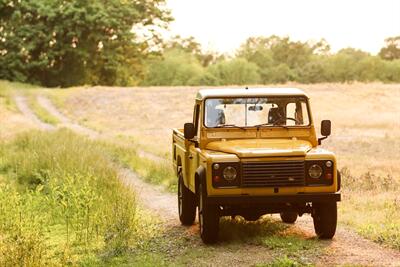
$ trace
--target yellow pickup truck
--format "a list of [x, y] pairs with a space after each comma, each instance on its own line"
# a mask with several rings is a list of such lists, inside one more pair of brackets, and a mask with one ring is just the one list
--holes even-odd
[[308, 96], [302, 91], [294, 88], [246, 88], [242, 89], [207, 89], [198, 91], [194, 104], [193, 121], [185, 124], [183, 129], [173, 129], [172, 144], [173, 166], [178, 179], [178, 195], [179, 217], [182, 224], [191, 226], [195, 219], [197, 206], [200, 229], [200, 235], [204, 243], [212, 243], [217, 242], [220, 216], [242, 216], [247, 220], [256, 220], [264, 214], [279, 213], [283, 223], [294, 223], [298, 217], [308, 212], [312, 216], [316, 233], [319, 238], [330, 239], [335, 235], [337, 220], [337, 203], [340, 199], [340, 174], [337, 170], [337, 162], [333, 153], [319, 147], [321, 141], [331, 134], [331, 123], [328, 119], [321, 122], [321, 133], [322, 137], [318, 138], [315, 130]]

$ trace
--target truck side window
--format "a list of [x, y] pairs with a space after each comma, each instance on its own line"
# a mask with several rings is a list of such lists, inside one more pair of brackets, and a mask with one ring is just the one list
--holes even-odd
[[194, 108], [194, 110], [193, 123], [195, 127], [195, 131], [197, 134], [198, 136], [199, 125], [199, 121], [200, 105], [198, 104], [196, 104]]

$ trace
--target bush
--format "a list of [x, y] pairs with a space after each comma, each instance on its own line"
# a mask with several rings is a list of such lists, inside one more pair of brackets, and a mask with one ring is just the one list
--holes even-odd
[[189, 53], [179, 49], [171, 49], [164, 54], [163, 59], [154, 59], [149, 62], [148, 67], [148, 71], [142, 85], [164, 86], [165, 85], [198, 85], [203, 72], [203, 68], [195, 56]]
[[256, 84], [260, 82], [259, 69], [257, 65], [249, 62], [245, 59], [241, 58], [237, 58], [232, 60], [226, 61], [222, 61], [208, 67], [207, 72], [208, 77], [215, 77], [216, 85], [237, 85]]
[[279, 65], [271, 68], [266, 71], [265, 76], [268, 77], [268, 82], [275, 83], [285, 83], [289, 81], [294, 79], [294, 74], [292, 70], [285, 64], [283, 63]]
[[12, 262], [16, 265], [40, 265], [49, 260], [64, 264], [79, 262], [90, 251], [95, 251], [103, 247], [112, 254], [119, 254], [131, 247], [139, 240], [137, 228], [135, 201], [132, 192], [123, 185], [118, 177], [119, 170], [108, 157], [106, 151], [96, 143], [65, 130], [54, 132], [32, 132], [18, 137], [10, 143], [0, 145], [1, 169], [21, 192], [5, 187], [0, 187], [0, 255], [6, 255], [5, 262]]

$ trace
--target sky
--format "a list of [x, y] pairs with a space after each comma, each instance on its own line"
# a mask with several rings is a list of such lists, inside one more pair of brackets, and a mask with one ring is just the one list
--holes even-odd
[[202, 44], [203, 49], [232, 54], [249, 36], [268, 36], [272, 35], [287, 36], [294, 40], [304, 41], [325, 38], [331, 46], [331, 51], [336, 52], [343, 48], [352, 47], [364, 50], [376, 55], [384, 44], [384, 38], [400, 35], [400, 0], [251, 0], [167, 0], [167, 6], [171, 11], [175, 21], [170, 24], [169, 36], [178, 35], [185, 37], [193, 36]]

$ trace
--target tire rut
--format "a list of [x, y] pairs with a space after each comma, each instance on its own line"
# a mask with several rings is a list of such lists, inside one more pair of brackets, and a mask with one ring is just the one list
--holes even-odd
[[44, 130], [54, 130], [57, 128], [56, 127], [50, 124], [44, 122], [39, 119], [36, 115], [30, 108], [27, 102], [27, 101], [26, 97], [22, 96], [15, 96], [14, 99], [18, 109], [19, 109], [21, 113], [36, 125], [40, 128]]

